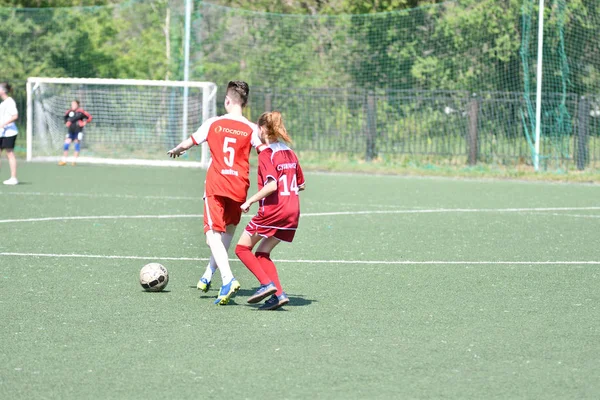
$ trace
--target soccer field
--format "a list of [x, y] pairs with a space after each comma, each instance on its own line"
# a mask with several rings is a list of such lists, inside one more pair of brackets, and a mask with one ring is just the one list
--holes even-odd
[[[600, 186], [581, 185], [307, 173], [307, 190], [301, 193], [302, 217], [294, 244], [281, 244], [272, 254], [291, 302], [283, 311], [261, 312], [245, 302], [258, 283], [231, 252], [232, 269], [243, 287], [230, 306], [213, 306], [218, 284], [206, 295], [194, 288], [210, 254], [202, 232], [202, 201], [204, 170], [169, 168], [90, 166], [65, 167], [20, 163], [20, 186], [0, 188], [0, 238], [0, 399], [158, 399], [227, 398], [270, 399], [301, 398], [545, 398], [600, 398]], [[138, 284], [139, 268], [151, 261], [163, 263], [171, 274], [166, 292], [145, 293]]]

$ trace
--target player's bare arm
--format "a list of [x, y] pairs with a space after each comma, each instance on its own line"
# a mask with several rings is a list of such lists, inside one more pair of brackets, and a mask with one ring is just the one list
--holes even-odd
[[174, 158], [178, 157], [183, 154], [190, 148], [194, 145], [193, 141], [190, 137], [181, 142], [181, 143], [167, 153], [170, 157]]
[[252, 204], [265, 198], [277, 190], [277, 182], [273, 179], [269, 179], [268, 183], [260, 190], [246, 201], [240, 207], [245, 214], [249, 209]]
[[18, 114], [16, 114], [14, 115], [4, 123], [2, 124], [0, 124], [0, 129], [2, 129], [6, 126], [12, 123], [17, 121], [18, 119]]

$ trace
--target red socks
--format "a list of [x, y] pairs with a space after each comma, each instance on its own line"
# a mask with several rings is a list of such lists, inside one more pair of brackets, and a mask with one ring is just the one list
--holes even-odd
[[252, 248], [247, 246], [237, 245], [235, 249], [235, 253], [244, 264], [255, 276], [259, 281], [261, 285], [264, 285], [273, 282], [277, 288], [276, 296], [282, 295], [283, 291], [279, 279], [276, 267], [270, 258], [270, 253], [257, 252], [256, 255], [252, 253]]
[[277, 296], [281, 295], [283, 292], [278, 276], [276, 267], [270, 258], [270, 253], [257, 252], [256, 257], [260, 264], [263, 270], [268, 276], [271, 280], [276, 286], [278, 290], [276, 293]]
[[235, 253], [238, 257], [243, 263], [255, 276], [259, 281], [262, 286], [271, 282], [271, 280], [269, 276], [264, 270], [256, 256], [252, 252], [252, 248], [248, 246], [236, 245]]

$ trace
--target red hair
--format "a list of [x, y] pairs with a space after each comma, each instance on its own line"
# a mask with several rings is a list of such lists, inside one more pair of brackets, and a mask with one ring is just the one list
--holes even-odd
[[282, 117], [280, 112], [276, 111], [263, 113], [259, 118], [257, 123], [259, 127], [264, 127], [266, 131], [266, 135], [269, 139], [270, 142], [281, 140], [289, 144], [293, 143], [292, 142], [283, 123]]

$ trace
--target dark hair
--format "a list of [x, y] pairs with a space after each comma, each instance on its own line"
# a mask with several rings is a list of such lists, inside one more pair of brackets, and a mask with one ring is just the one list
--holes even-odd
[[247, 83], [243, 81], [230, 81], [227, 86], [226, 95], [234, 102], [240, 104], [243, 108], [247, 105], [249, 93], [249, 87]]
[[290, 144], [292, 143], [292, 141], [288, 134], [283, 122], [282, 117], [280, 112], [276, 111], [263, 113], [259, 118], [257, 123], [259, 127], [264, 127], [266, 131], [266, 134], [270, 141], [272, 142], [276, 140], [282, 140]]
[[13, 90], [11, 85], [7, 82], [1, 82], [0, 84], [0, 88], [8, 95], [10, 95], [11, 94]]

